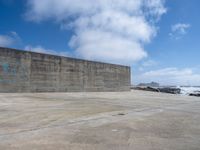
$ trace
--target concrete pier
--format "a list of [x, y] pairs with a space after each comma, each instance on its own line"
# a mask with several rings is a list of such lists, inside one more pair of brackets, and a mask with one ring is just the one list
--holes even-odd
[[199, 150], [200, 146], [200, 99], [197, 97], [192, 97], [140, 91], [133, 91], [131, 92], [119, 92], [63, 93], [15, 93], [17, 94], [9, 93], [0, 94], [0, 150]]

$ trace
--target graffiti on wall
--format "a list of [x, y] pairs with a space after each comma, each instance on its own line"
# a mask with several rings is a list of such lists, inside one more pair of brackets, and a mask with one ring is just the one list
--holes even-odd
[[3, 83], [11, 83], [15, 82], [15, 78], [14, 80], [13, 76], [16, 76], [16, 68], [12, 66], [8, 63], [4, 62], [5, 63], [0, 63], [0, 82]]
[[14, 83], [18, 80], [28, 80], [27, 70], [28, 70], [27, 68], [19, 64], [21, 63], [17, 62], [13, 63], [15, 64], [11, 63], [5, 62], [0, 62], [0, 83]]

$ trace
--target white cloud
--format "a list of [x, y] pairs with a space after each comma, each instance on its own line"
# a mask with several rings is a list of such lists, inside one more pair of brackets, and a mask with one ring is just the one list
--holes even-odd
[[0, 46], [7, 46], [11, 45], [13, 41], [12, 38], [8, 37], [10, 36], [4, 35], [0, 35]]
[[147, 69], [148, 68], [158, 65], [158, 62], [155, 61], [151, 59], [148, 59], [144, 61], [138, 66], [141, 66], [137, 69], [141, 72]]
[[62, 52], [64, 51], [61, 52], [58, 52], [50, 49], [46, 49], [43, 47], [39, 45], [34, 47], [30, 45], [27, 45], [27, 47], [26, 45], [24, 49], [28, 51], [36, 52], [41, 53], [49, 54], [63, 56], [68, 56], [70, 55], [66, 52]]
[[7, 47], [7, 46], [11, 46], [16, 43], [16, 42], [20, 40], [20, 39], [17, 33], [12, 31], [12, 32], [7, 33], [9, 34], [4, 35], [0, 35], [0, 46]]
[[178, 23], [171, 26], [171, 33], [169, 35], [173, 38], [178, 39], [182, 38], [182, 36], [186, 34], [188, 29], [192, 26], [189, 24], [182, 23]]
[[151, 60], [151, 59], [146, 61], [141, 65], [144, 67], [149, 67], [157, 65], [157, 62], [153, 60]]
[[32, 21], [39, 22], [47, 20], [52, 20], [60, 24], [61, 28], [73, 30], [74, 34], [70, 40], [69, 45], [76, 50], [75, 52], [79, 57], [110, 62], [131, 63], [147, 57], [147, 53], [143, 47], [144, 44], [150, 42], [157, 32], [155, 24], [166, 10], [164, 6], [164, 0], [83, 0], [46, 0], [28, 0], [28, 6], [26, 16], [27, 19]]
[[198, 85], [199, 87], [200, 83], [200, 74], [194, 72], [194, 69], [188, 68], [183, 69], [173, 68], [164, 68], [164, 69], [149, 71], [135, 77], [138, 83], [141, 82], [149, 82], [153, 81], [158, 82], [164, 85]]
[[190, 26], [190, 24], [183, 24], [180, 23], [176, 24], [172, 26], [172, 30], [173, 32], [177, 32], [177, 31], [181, 33], [181, 34], [185, 34], [186, 32], [186, 28], [187, 30]]

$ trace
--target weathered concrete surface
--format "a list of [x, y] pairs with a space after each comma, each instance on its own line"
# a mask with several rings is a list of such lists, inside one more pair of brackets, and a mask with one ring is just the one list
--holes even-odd
[[23, 51], [5, 48], [0, 48], [0, 92], [67, 92], [98, 91], [130, 91], [130, 67], [118, 65], [96, 62], [70, 58], [37, 53]]
[[139, 91], [131, 91], [133, 92], [110, 93], [57, 93], [23, 94], [0, 94], [0, 150], [56, 150], [134, 150], [199, 150], [200, 146], [200, 99], [196, 97], [189, 97]]

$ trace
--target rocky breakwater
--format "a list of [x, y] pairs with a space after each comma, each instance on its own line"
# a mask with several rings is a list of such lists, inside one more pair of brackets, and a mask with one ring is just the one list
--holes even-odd
[[192, 96], [200, 97], [200, 86], [182, 86], [180, 87], [181, 89], [181, 94], [185, 95]]
[[194, 92], [189, 94], [189, 96], [193, 96], [200, 97], [200, 91], [194, 91]]
[[164, 87], [162, 88], [158, 88], [160, 92], [164, 93], [177, 94], [181, 94], [181, 89], [180, 88], [168, 87]]
[[143, 86], [136, 86], [138, 87], [134, 87], [131, 89], [139, 90], [150, 91], [155, 92], [159, 92], [173, 94], [180, 94], [181, 93], [181, 89], [180, 88], [168, 87], [157, 87]]
[[147, 86], [139, 86], [135, 87], [132, 87], [132, 89], [137, 90], [141, 90], [155, 92], [160, 92], [159, 89], [153, 87]]
[[179, 87], [173, 86], [160, 86], [159, 83], [155, 82], [150, 82], [152, 83], [141, 83], [136, 86], [132, 86], [131, 89], [138, 90], [148, 91], [155, 92], [159, 92], [173, 94], [179, 94], [183, 95], [192, 96], [200, 97], [200, 86], [177, 86]]

